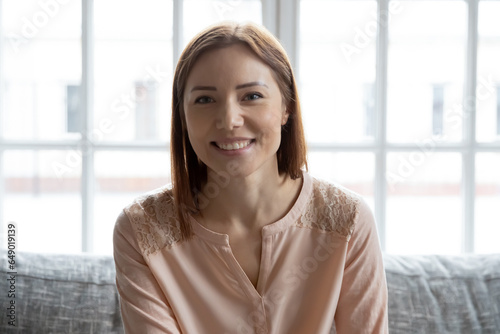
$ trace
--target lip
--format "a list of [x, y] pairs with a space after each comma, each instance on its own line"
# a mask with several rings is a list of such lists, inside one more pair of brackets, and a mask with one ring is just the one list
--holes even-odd
[[[222, 154], [227, 156], [231, 156], [240, 155], [245, 153], [252, 148], [255, 142], [255, 139], [238, 137], [238, 138], [223, 139], [223, 140], [212, 141], [210, 146], [212, 147], [218, 152]], [[216, 142], [220, 144], [228, 144], [233, 143], [239, 141], [247, 141], [249, 140], [250, 142], [246, 147], [234, 150], [226, 150], [219, 148], [216, 144]]]
[[246, 141], [251, 140], [249, 141], [254, 141], [254, 138], [244, 137], [233, 137], [231, 138], [222, 138], [212, 141], [214, 143], [227, 144], [231, 144], [235, 142]]

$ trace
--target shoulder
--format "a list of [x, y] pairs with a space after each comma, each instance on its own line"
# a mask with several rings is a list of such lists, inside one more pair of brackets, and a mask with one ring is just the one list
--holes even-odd
[[162, 249], [173, 245], [181, 240], [180, 224], [177, 218], [175, 203], [171, 188], [166, 186], [143, 195], [137, 198], [123, 210], [129, 221], [135, 233], [138, 245], [144, 255], [150, 255]]
[[365, 210], [365, 203], [360, 195], [338, 184], [315, 178], [312, 179], [313, 184], [309, 202], [299, 222], [299, 226], [319, 229], [328, 232], [335, 232], [349, 240], [353, 232], [361, 212]]

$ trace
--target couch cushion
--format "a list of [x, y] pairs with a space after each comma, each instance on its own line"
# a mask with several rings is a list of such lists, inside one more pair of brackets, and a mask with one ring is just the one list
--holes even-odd
[[[0, 333], [6, 333], [110, 333], [123, 333], [122, 325], [119, 311], [119, 303], [115, 285], [115, 270], [113, 258], [109, 256], [73, 255], [18, 253], [15, 258], [17, 274], [15, 281], [15, 306], [17, 326], [13, 327], [8, 324], [8, 319], [3, 311], [0, 320]], [[6, 294], [9, 285], [6, 254], [0, 260], [0, 293]], [[11, 298], [2, 297], [2, 309], [7, 308]]]
[[[384, 254], [384, 260], [389, 292], [389, 325], [391, 334], [428, 333], [500, 333], [500, 255], [477, 255], [461, 257], [435, 256], [398, 256]], [[11, 333], [123, 333], [115, 282], [114, 262], [111, 256], [41, 254], [21, 253], [16, 255], [17, 274], [15, 299], [17, 322], [17, 327], [8, 326], [6, 315], [0, 316], [0, 333]], [[5, 297], [9, 287], [5, 250], [0, 260], [0, 288], [2, 308], [7, 308], [10, 298]]]
[[387, 277], [389, 296], [389, 325], [391, 334], [426, 333], [454, 333], [500, 333], [500, 255], [475, 255], [455, 257], [445, 256], [404, 256], [384, 255], [384, 261]]

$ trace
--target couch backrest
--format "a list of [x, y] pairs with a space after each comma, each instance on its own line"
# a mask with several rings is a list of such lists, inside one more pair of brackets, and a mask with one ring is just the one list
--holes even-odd
[[446, 256], [404, 256], [384, 255], [384, 261], [387, 278], [389, 294], [389, 325], [391, 334], [426, 333], [500, 333], [500, 254], [492, 255]]
[[16, 327], [10, 326], [4, 311], [0, 317], [0, 333], [80, 333], [84, 334], [123, 333], [123, 329], [119, 309], [119, 303], [115, 283], [115, 270], [113, 258], [108, 256], [45, 254], [19, 253], [15, 256], [17, 276], [15, 274], [15, 298], [10, 298], [4, 294], [9, 290], [10, 284], [6, 257], [2, 257], [0, 263], [0, 286], [2, 311], [9, 307], [10, 300], [15, 300]]
[[[500, 255], [480, 255], [453, 257], [445, 256], [405, 256], [383, 255], [389, 291], [389, 325], [391, 334], [426, 333], [500, 333]], [[16, 327], [10, 326], [4, 312], [0, 319], [0, 333], [80, 333], [84, 334], [123, 333], [118, 296], [115, 284], [115, 267], [111, 256], [18, 253], [16, 257], [15, 298], [9, 298], [6, 294], [10, 287], [7, 259], [5, 255], [0, 260], [0, 298], [2, 310], [6, 310], [11, 300], [15, 300]]]

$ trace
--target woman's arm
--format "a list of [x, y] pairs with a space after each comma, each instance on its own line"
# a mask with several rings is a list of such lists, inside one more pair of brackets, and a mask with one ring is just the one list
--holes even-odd
[[360, 204], [360, 209], [348, 247], [343, 281], [335, 318], [335, 323], [338, 334], [349, 333], [388, 333], [387, 297], [387, 287], [382, 257], [374, 217], [368, 205], [362, 200]]
[[121, 313], [126, 333], [145, 333], [150, 334], [155, 333], [180, 334], [181, 330], [170, 306], [144, 258], [140, 250], [130, 221], [123, 211], [118, 218], [115, 226], [113, 239], [114, 245], [114, 257], [116, 269], [116, 283], [120, 298]]

